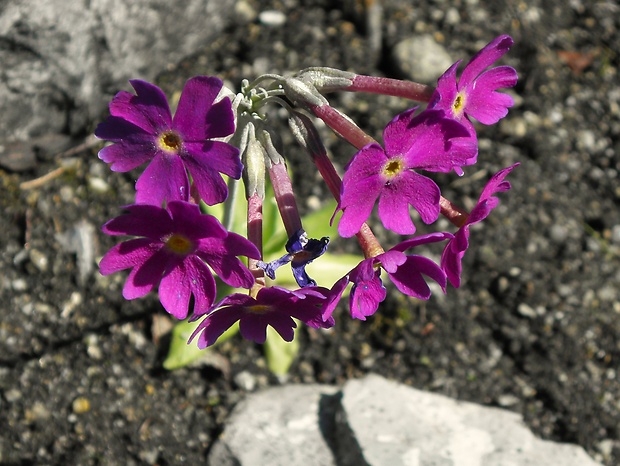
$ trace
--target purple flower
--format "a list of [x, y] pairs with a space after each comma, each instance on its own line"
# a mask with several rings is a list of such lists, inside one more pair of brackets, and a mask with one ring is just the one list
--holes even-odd
[[219, 172], [239, 180], [243, 168], [239, 156], [238, 149], [229, 144], [212, 139], [228, 136], [234, 132], [234, 119], [230, 100], [226, 97], [214, 103], [222, 87], [222, 81], [214, 77], [199, 76], [188, 80], [184, 87], [175, 115], [172, 117], [165, 95], [157, 86], [141, 80], [130, 81], [137, 95], [122, 91], [115, 96], [109, 106], [111, 116], [97, 127], [95, 135], [99, 138], [115, 142], [99, 151], [99, 158], [110, 164], [113, 171], [127, 172], [149, 161], [149, 164], [136, 183], [136, 203], [161, 206], [164, 201], [189, 200], [189, 186], [188, 171], [202, 200], [210, 205], [222, 202], [227, 198], [227, 187]]
[[502, 35], [493, 40], [475, 55], [464, 68], [458, 81], [456, 77], [457, 69], [461, 61], [456, 62], [439, 78], [437, 87], [428, 108], [443, 110], [450, 117], [465, 124], [475, 137], [474, 127], [467, 117], [472, 117], [487, 126], [496, 123], [508, 114], [508, 108], [513, 106], [514, 101], [509, 95], [497, 92], [497, 89], [513, 87], [517, 81], [517, 72], [510, 66], [500, 66], [485, 70], [505, 54], [514, 43], [511, 37], [507, 35]]
[[227, 232], [215, 217], [201, 214], [197, 205], [181, 201], [171, 201], [165, 209], [152, 205], [140, 204], [124, 207], [129, 212], [111, 220], [102, 227], [105, 233], [111, 235], [129, 235], [138, 237], [119, 244], [106, 253], [100, 263], [100, 271], [104, 276], [125, 269], [132, 269], [123, 288], [123, 295], [127, 300], [143, 297], [159, 285], [159, 298], [167, 312], [179, 319], [186, 318], [189, 310], [190, 296], [194, 295], [194, 314], [206, 313], [216, 298], [216, 285], [211, 271], [207, 265], [227, 284], [234, 287], [250, 288], [254, 282], [253, 274], [235, 255], [257, 259], [261, 256], [253, 244], [238, 234]]
[[323, 318], [330, 318], [335, 308], [337, 303], [349, 282], [353, 283], [349, 299], [350, 312], [352, 317], [362, 320], [376, 312], [379, 305], [386, 297], [386, 291], [380, 277], [381, 269], [385, 270], [395, 287], [404, 294], [423, 300], [430, 299], [431, 291], [424, 277], [426, 276], [437, 282], [445, 293], [447, 280], [445, 272], [430, 259], [419, 255], [407, 255], [403, 252], [422, 244], [432, 243], [454, 238], [450, 233], [433, 233], [416, 237], [403, 241], [386, 252], [364, 260], [345, 276], [336, 282], [323, 310]]
[[266, 330], [268, 325], [272, 326], [284, 340], [290, 342], [294, 338], [295, 318], [314, 328], [328, 328], [333, 326], [335, 321], [331, 318], [323, 319], [321, 309], [329, 290], [318, 287], [311, 287], [293, 291], [278, 287], [263, 287], [258, 292], [256, 298], [242, 294], [235, 294], [228, 296], [215, 305], [213, 309], [199, 325], [190, 338], [190, 342], [198, 335], [198, 347], [202, 349], [213, 344], [225, 331], [238, 321], [241, 335], [246, 339], [263, 344], [266, 339]]
[[290, 237], [285, 246], [287, 253], [280, 258], [268, 263], [259, 261], [257, 265], [264, 270], [268, 277], [274, 280], [276, 269], [290, 262], [294, 278], [300, 287], [316, 286], [316, 282], [310, 278], [305, 270], [305, 266], [326, 252], [329, 241], [329, 237], [324, 237], [319, 240], [318, 239], [308, 238], [306, 233], [302, 228]]
[[385, 227], [399, 234], [412, 234], [416, 230], [409, 212], [410, 205], [416, 209], [426, 224], [436, 221], [440, 211], [440, 189], [431, 179], [417, 173], [414, 168], [435, 172], [447, 172], [466, 163], [477, 151], [477, 146], [465, 127], [453, 120], [445, 118], [442, 111], [427, 110], [415, 117], [415, 108], [398, 115], [386, 127], [383, 134], [385, 150], [378, 144], [372, 143], [362, 148], [349, 163], [344, 174], [340, 201], [338, 209], [344, 211], [338, 226], [338, 233], [345, 238], [356, 234], [371, 213], [378, 197], [378, 215]]
[[520, 163], [517, 163], [496, 173], [489, 181], [482, 192], [476, 205], [472, 210], [467, 219], [447, 244], [442, 254], [441, 261], [441, 267], [445, 272], [450, 283], [457, 289], [460, 285], [460, 280], [462, 269], [462, 259], [469, 245], [469, 226], [484, 220], [499, 203], [499, 199], [493, 195], [510, 189], [510, 183], [503, 179]]

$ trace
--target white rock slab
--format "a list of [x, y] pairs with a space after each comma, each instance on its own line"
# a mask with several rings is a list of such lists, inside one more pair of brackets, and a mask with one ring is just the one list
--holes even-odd
[[369, 466], [523, 466], [527, 465], [546, 466], [598, 466], [580, 446], [544, 441], [536, 438], [524, 424], [520, 415], [505, 410], [459, 401], [440, 395], [422, 391], [372, 375], [361, 379], [347, 382], [343, 388], [342, 405], [345, 413], [341, 422], [345, 422], [360, 446], [363, 457]]

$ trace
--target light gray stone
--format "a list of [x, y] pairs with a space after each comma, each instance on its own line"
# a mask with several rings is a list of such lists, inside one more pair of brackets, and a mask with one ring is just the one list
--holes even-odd
[[523, 423], [520, 415], [509, 411], [454, 400], [441, 395], [425, 392], [375, 376], [369, 376], [363, 379], [347, 382], [343, 388], [342, 404], [346, 417], [346, 422], [359, 444], [364, 458], [369, 466], [431, 466], [520, 466], [531, 465], [594, 466], [598, 464], [588, 456], [580, 446], [561, 444], [537, 439]]
[[211, 40], [221, 31], [233, 9], [234, 0], [189, 0], [182, 2], [172, 2], [165, 0], [46, 0], [22, 0], [18, 2], [0, 2], [0, 153], [6, 141], [23, 140], [50, 133], [77, 133], [104, 113], [109, 98], [121, 88], [128, 88], [127, 79], [134, 78], [151, 80], [168, 66], [177, 62]]
[[546, 441], [536, 438], [524, 424], [520, 415], [509, 411], [454, 400], [444, 396], [418, 390], [371, 374], [363, 379], [348, 381], [341, 389], [319, 385], [291, 385], [274, 388], [248, 396], [233, 412], [222, 435], [211, 451], [208, 464], [214, 466], [251, 466], [268, 464], [272, 466], [302, 465], [307, 466], [469, 466], [598, 466], [579, 446]]
[[407, 38], [401, 41], [395, 45], [392, 51], [392, 59], [396, 67], [408, 78], [414, 81], [426, 84], [435, 84], [437, 80], [454, 62], [444, 47], [433, 39], [431, 35], [421, 35]]
[[250, 396], [240, 403], [233, 412], [222, 435], [211, 451], [208, 460], [209, 466], [248, 466], [253, 465], [288, 466], [293, 465], [316, 466], [336, 466], [334, 458], [322, 431], [330, 431], [329, 416], [325, 412], [332, 413], [334, 396], [339, 390], [335, 387], [316, 385], [299, 385], [273, 388]]

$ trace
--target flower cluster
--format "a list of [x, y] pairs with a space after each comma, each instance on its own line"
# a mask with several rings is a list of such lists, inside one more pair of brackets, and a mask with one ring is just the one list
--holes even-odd
[[[435, 89], [412, 82], [358, 75], [328, 68], [310, 68], [291, 76], [265, 75], [244, 84], [236, 96], [216, 77], [197, 76], [187, 81], [173, 116], [163, 91], [153, 84], [138, 80], [129, 81], [136, 93], [120, 91], [109, 104], [110, 116], [94, 131], [97, 137], [110, 142], [98, 155], [113, 171], [126, 172], [147, 165], [137, 179], [135, 203], [124, 207], [125, 213], [103, 225], [105, 234], [132, 236], [106, 253], [99, 266], [103, 275], [130, 268], [122, 293], [126, 299], [135, 299], [157, 290], [163, 309], [178, 319], [190, 318], [200, 323], [190, 340], [196, 338], [200, 349], [211, 345], [237, 321], [242, 337], [260, 343], [265, 342], [267, 325], [273, 327], [285, 341], [292, 341], [297, 320], [317, 329], [334, 326], [333, 313], [350, 283], [349, 306], [351, 317], [364, 320], [375, 313], [386, 296], [382, 272], [402, 294], [423, 300], [431, 298], [430, 279], [445, 292], [448, 284], [460, 287], [463, 257], [469, 245], [469, 226], [484, 220], [499, 201], [495, 195], [511, 187], [505, 179], [517, 164], [500, 171], [489, 180], [472, 212], [467, 212], [442, 196], [439, 185], [422, 171], [463, 174], [465, 168], [476, 163], [478, 154], [477, 133], [472, 119], [486, 125], [497, 123], [514, 103], [510, 96], [497, 90], [515, 86], [518, 74], [509, 66], [491, 66], [507, 52], [514, 41], [504, 34], [489, 43], [469, 61], [457, 78], [458, 61], [439, 78]], [[271, 102], [287, 110], [292, 134], [310, 155], [338, 204], [331, 221], [338, 218], [337, 231], [342, 238], [356, 237], [365, 259], [328, 287], [321, 286], [305, 272], [308, 263], [325, 258], [330, 238], [311, 239], [312, 225], [302, 225], [285, 159], [264, 109]], [[394, 117], [384, 128], [382, 146], [331, 105], [324, 96], [333, 91], [370, 92], [403, 97], [422, 103]], [[271, 262], [263, 257], [263, 208], [267, 175], [289, 240], [282, 245], [286, 252]], [[399, 235], [415, 235], [417, 219], [431, 225], [442, 215], [457, 227], [455, 233], [440, 232], [408, 237], [385, 251], [368, 225], [376, 202], [381, 225]], [[330, 161], [309, 113], [319, 118], [357, 149], [341, 178]], [[232, 230], [230, 219], [239, 204], [229, 193], [241, 177], [245, 185], [247, 216], [246, 236]], [[276, 269], [289, 263], [299, 288], [292, 290], [267, 282], [276, 279]], [[408, 252], [418, 246], [445, 243], [440, 262]], [[217, 301], [217, 282], [214, 276], [234, 291]], [[224, 204], [222, 219], [209, 214], [209, 206]]]

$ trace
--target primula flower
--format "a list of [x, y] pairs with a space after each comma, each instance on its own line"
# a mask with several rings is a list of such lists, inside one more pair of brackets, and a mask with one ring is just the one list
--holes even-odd
[[490, 213], [499, 203], [499, 199], [494, 194], [509, 190], [511, 186], [509, 182], [503, 179], [520, 163], [517, 163], [496, 173], [489, 181], [482, 192], [476, 205], [472, 210], [464, 223], [446, 245], [441, 258], [441, 267], [445, 272], [450, 283], [457, 289], [460, 285], [460, 280], [462, 269], [462, 259], [469, 245], [469, 229], [470, 225], [477, 223], [487, 218]]
[[290, 262], [294, 278], [300, 287], [316, 286], [316, 282], [309, 277], [305, 269], [306, 265], [322, 255], [326, 252], [329, 241], [329, 237], [324, 237], [320, 239], [309, 238], [304, 230], [300, 229], [290, 237], [285, 246], [287, 253], [280, 258], [268, 263], [260, 261], [256, 265], [264, 270], [268, 277], [274, 280], [276, 269]]
[[398, 244], [386, 252], [364, 260], [333, 286], [330, 296], [323, 309], [323, 318], [330, 318], [338, 301], [349, 282], [353, 283], [349, 298], [349, 304], [351, 317], [363, 320], [377, 311], [379, 304], [386, 298], [386, 291], [380, 276], [381, 269], [385, 270], [394, 285], [404, 294], [423, 300], [430, 299], [431, 291], [424, 277], [426, 276], [437, 282], [445, 293], [447, 280], [445, 272], [430, 259], [419, 255], [407, 255], [403, 252], [422, 244], [432, 243], [454, 238], [450, 233], [439, 232], [408, 239]]
[[468, 117], [472, 117], [487, 126], [496, 123], [508, 114], [508, 108], [513, 106], [514, 101], [509, 95], [497, 92], [497, 89], [513, 87], [517, 81], [517, 72], [510, 66], [500, 66], [485, 70], [505, 54], [514, 43], [511, 37], [507, 35], [503, 35], [496, 38], [476, 54], [464, 68], [458, 81], [456, 77], [457, 69], [461, 61], [457, 61], [439, 78], [437, 87], [431, 99], [430, 108], [442, 110], [450, 117], [464, 124], [475, 137], [475, 130]]
[[466, 163], [477, 153], [477, 146], [464, 126], [453, 120], [445, 118], [442, 111], [425, 111], [415, 117], [415, 107], [397, 116], [386, 127], [383, 133], [385, 149], [376, 143], [369, 144], [356, 153], [346, 168], [342, 183], [341, 198], [337, 209], [344, 211], [338, 226], [338, 233], [345, 238], [356, 234], [371, 213], [378, 197], [378, 215], [385, 227], [399, 234], [413, 234], [416, 229], [410, 216], [409, 205], [418, 211], [422, 220], [428, 224], [436, 220], [440, 211], [440, 189], [434, 181], [413, 171], [419, 169], [435, 172], [447, 172]]
[[123, 295], [127, 300], [143, 297], [159, 285], [159, 298], [165, 310], [178, 319], [185, 319], [189, 311], [190, 296], [194, 295], [194, 313], [205, 313], [210, 307], [216, 298], [216, 284], [209, 266], [225, 283], [233, 287], [250, 288], [254, 282], [253, 274], [236, 256], [245, 256], [256, 259], [260, 257], [259, 251], [251, 242], [237, 234], [227, 232], [215, 217], [201, 214], [198, 205], [180, 201], [171, 201], [165, 209], [147, 204], [126, 206], [127, 213], [109, 221], [102, 228], [105, 233], [111, 235], [128, 235], [140, 237], [118, 244], [106, 253], [100, 263], [100, 271], [104, 276], [125, 269], [132, 269], [123, 288]]
[[190, 338], [190, 342], [198, 335], [198, 347], [202, 349], [213, 344], [225, 331], [238, 321], [241, 335], [246, 339], [263, 344], [266, 339], [266, 330], [268, 325], [274, 328], [286, 342], [293, 341], [296, 324], [293, 318], [297, 319], [314, 328], [328, 328], [333, 326], [335, 321], [331, 318], [323, 319], [321, 309], [329, 290], [318, 287], [312, 287], [293, 291], [278, 287], [263, 287], [258, 291], [256, 298], [242, 294], [235, 294], [228, 296], [215, 305], [213, 309], [199, 325]]
[[210, 205], [222, 202], [227, 198], [227, 187], [219, 173], [240, 179], [242, 168], [238, 149], [227, 143], [212, 139], [225, 137], [233, 133], [235, 126], [230, 99], [226, 97], [215, 102], [222, 87], [222, 81], [215, 77], [198, 76], [188, 80], [183, 89], [175, 115], [172, 117], [165, 95], [159, 87], [141, 80], [130, 80], [137, 96], [125, 91], [119, 92], [111, 102], [109, 107], [111, 116], [97, 127], [95, 135], [99, 138], [115, 142], [99, 151], [99, 158], [110, 165], [112, 171], [125, 172], [133, 169], [146, 162], [150, 162], [136, 183], [136, 203], [161, 206], [164, 201], [189, 200], [189, 182], [187, 171], [191, 174], [194, 185], [202, 200]]

